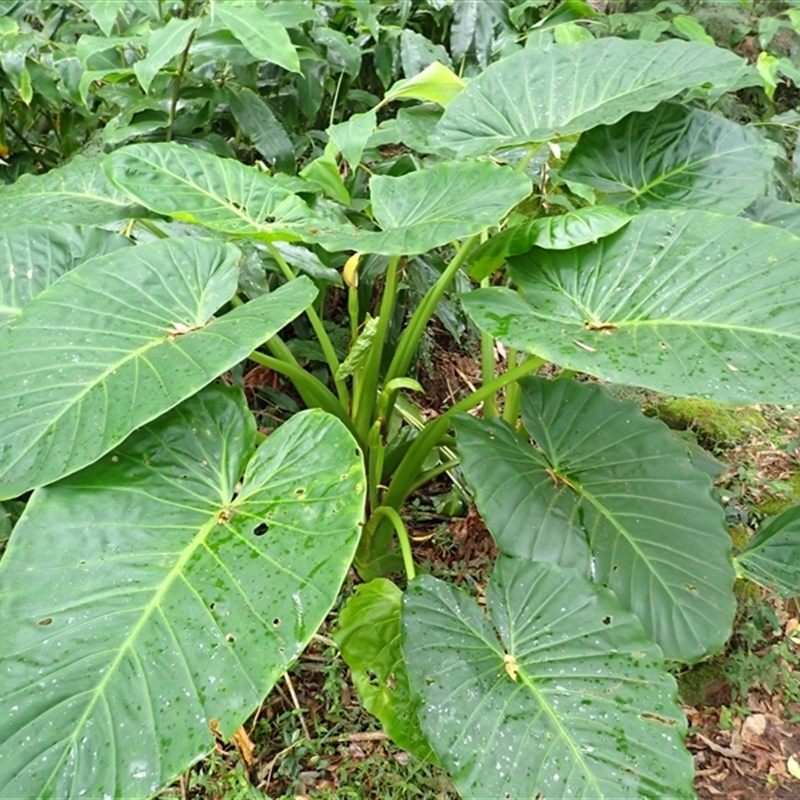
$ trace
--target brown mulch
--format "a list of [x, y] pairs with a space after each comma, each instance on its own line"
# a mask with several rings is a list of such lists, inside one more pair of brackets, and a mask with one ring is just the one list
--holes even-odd
[[693, 730], [697, 730], [688, 737], [687, 744], [694, 756], [696, 771], [695, 787], [701, 800], [721, 798], [728, 800], [798, 800], [800, 796], [800, 780], [792, 775], [790, 769], [800, 774], [800, 725], [788, 722], [775, 714], [770, 702], [752, 696], [748, 703], [754, 713], [744, 719], [735, 718], [731, 730], [719, 730], [719, 713], [717, 709], [707, 709], [703, 712], [691, 707], [686, 709]]

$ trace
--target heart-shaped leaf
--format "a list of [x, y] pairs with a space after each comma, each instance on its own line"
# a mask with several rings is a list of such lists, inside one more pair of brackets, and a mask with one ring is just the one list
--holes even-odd
[[560, 177], [588, 184], [607, 194], [606, 202], [618, 204], [632, 211], [643, 208], [691, 208], [736, 214], [763, 193], [773, 162], [771, 150], [763, 140], [750, 129], [714, 114], [666, 102], [650, 112], [632, 113], [614, 125], [597, 127], [583, 134], [560, 173]]
[[202, 225], [212, 230], [229, 234], [255, 236], [262, 239], [300, 240], [309, 237], [312, 231], [331, 225], [331, 220], [319, 218], [301, 198], [283, 186], [281, 182], [255, 168], [182, 145], [160, 143], [134, 145], [119, 149], [106, 158], [105, 168], [111, 181], [128, 195], [158, 214]]
[[787, 598], [800, 596], [800, 506], [794, 506], [764, 523], [756, 535], [739, 555], [736, 560], [746, 577], [763, 585], [776, 588]]
[[74, 224], [77, 220], [84, 225], [102, 225], [119, 220], [133, 217], [152, 216], [145, 208], [133, 204], [128, 196], [121, 193], [111, 184], [103, 171], [100, 158], [89, 158], [77, 156], [66, 165], [41, 175], [25, 175], [12, 185], [0, 186], [0, 226], [23, 226], [32, 223], [65, 223]]
[[642, 797], [692, 798], [693, 761], [684, 746], [685, 718], [677, 705], [675, 682], [665, 669], [660, 651], [647, 639], [637, 618], [620, 607], [611, 592], [589, 583], [572, 569], [502, 555], [498, 560], [485, 597], [491, 623], [476, 602], [456, 588], [425, 575], [410, 584], [403, 601], [403, 650], [411, 682], [423, 701], [419, 714], [421, 726], [465, 800], [492, 798], [608, 798], [637, 800]]
[[488, 162], [449, 162], [399, 177], [375, 176], [369, 182], [374, 219], [383, 231], [359, 231], [348, 224], [316, 215], [307, 204], [272, 177], [239, 163], [177, 145], [157, 144], [126, 147], [110, 155], [107, 168], [114, 183], [157, 213], [200, 224], [217, 231], [266, 239], [296, 239], [317, 243], [332, 251], [352, 249], [364, 253], [414, 255], [477, 233], [498, 222], [531, 192], [531, 180], [515, 170]]
[[697, 43], [672, 40], [656, 44], [648, 41], [605, 38], [572, 45], [553, 45], [543, 50], [527, 49], [493, 64], [467, 86], [447, 107], [438, 128], [434, 143], [454, 149], [461, 156], [477, 156], [498, 150], [531, 145], [613, 123], [632, 112], [648, 110], [688, 88], [709, 83], [729, 84], [733, 75], [744, 66], [742, 60], [729, 51]]
[[383, 230], [379, 232], [359, 232], [355, 238], [338, 236], [334, 233], [318, 240], [330, 249], [356, 249], [361, 252], [415, 255], [478, 233], [499, 222], [519, 203], [529, 195], [532, 187], [529, 178], [517, 171], [489, 162], [472, 161], [468, 162], [446, 162], [398, 177], [375, 176], [369, 181], [374, 219]]
[[419, 699], [412, 696], [401, 648], [401, 610], [402, 592], [390, 581], [384, 578], [377, 578], [357, 587], [355, 595], [348, 600], [339, 617], [335, 638], [344, 659], [350, 668], [353, 681], [366, 709], [379, 719], [385, 731], [397, 745], [424, 760], [436, 760], [429, 744], [419, 729], [417, 715], [420, 705]]
[[365, 484], [361, 456], [342, 423], [319, 410], [301, 412], [271, 435], [254, 453], [255, 425], [240, 391], [215, 385], [139, 431], [95, 465], [33, 495], [0, 566], [0, 619], [2, 688], [0, 692], [0, 785], [8, 797], [150, 797], [213, 746], [212, 723], [225, 738], [233, 734], [309, 641], [333, 603], [356, 546], [363, 509]]
[[668, 394], [701, 397], [737, 404], [753, 402], [792, 403], [800, 394], [800, 323], [796, 299], [800, 294], [800, 240], [784, 231], [745, 220], [701, 211], [679, 212], [652, 211], [637, 217], [625, 228], [595, 244], [566, 251], [538, 250], [511, 260], [510, 274], [524, 292], [524, 299], [507, 288], [478, 289], [461, 298], [467, 311], [478, 326], [511, 347], [530, 352], [568, 368], [586, 372], [612, 382], [648, 387]]
[[99, 228], [83, 228], [64, 224], [44, 225], [29, 224], [0, 229], [0, 299], [0, 327], [16, 317], [27, 303], [63, 274], [89, 259], [133, 244], [129, 239]]
[[117, 252], [85, 262], [39, 294], [0, 334], [0, 500], [48, 483], [87, 465], [124, 439], [131, 431], [179, 403], [238, 362], [305, 309], [317, 293], [311, 281], [302, 277], [274, 293], [260, 297], [215, 320], [212, 315], [235, 293], [238, 277], [236, 248], [211, 240], [187, 238], [166, 240]]
[[537, 446], [531, 447], [503, 423], [464, 417], [457, 422], [458, 446], [464, 472], [475, 494], [476, 502], [501, 551], [530, 559], [549, 561], [577, 568], [587, 577], [613, 590], [623, 606], [639, 616], [648, 634], [669, 657], [692, 662], [725, 644], [736, 608], [732, 588], [735, 575], [729, 560], [730, 541], [721, 507], [711, 498], [709, 478], [691, 465], [685, 449], [662, 423], [645, 417], [635, 403], [613, 399], [599, 385], [533, 378], [522, 380], [522, 422]]

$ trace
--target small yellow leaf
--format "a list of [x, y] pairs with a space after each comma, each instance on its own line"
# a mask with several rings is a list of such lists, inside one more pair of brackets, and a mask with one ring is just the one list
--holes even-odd
[[800, 764], [794, 755], [789, 757], [787, 764], [787, 769], [790, 774], [796, 779], [800, 780]]
[[357, 271], [362, 255], [359, 253], [354, 253], [346, 262], [342, 271], [342, 278], [349, 287], [354, 289], [358, 287], [358, 276]]
[[504, 656], [504, 665], [507, 673], [512, 680], [516, 682], [519, 669], [519, 667], [514, 657], [507, 653]]

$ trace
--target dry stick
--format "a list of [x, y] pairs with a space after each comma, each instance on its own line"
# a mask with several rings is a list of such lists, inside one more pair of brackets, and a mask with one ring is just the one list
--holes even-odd
[[337, 643], [333, 640], [329, 638], [319, 634], [314, 634], [312, 638], [317, 641], [329, 647], [338, 648]]
[[374, 732], [354, 732], [337, 738], [336, 742], [358, 742], [385, 741], [389, 739], [388, 735], [382, 731], [376, 731]]
[[303, 715], [303, 710], [299, 703], [293, 684], [288, 673], [283, 676], [295, 707], [299, 714], [299, 719], [304, 735], [307, 740], [311, 741], [311, 737]]
[[277, 753], [271, 760], [267, 766], [267, 771], [264, 779], [259, 784], [257, 788], [266, 792], [269, 786], [274, 768], [278, 761], [296, 747], [302, 740], [298, 740]]
[[258, 707], [248, 734], [249, 737], [254, 733], [255, 729], [257, 723], [263, 708], [263, 702], [261, 702]]

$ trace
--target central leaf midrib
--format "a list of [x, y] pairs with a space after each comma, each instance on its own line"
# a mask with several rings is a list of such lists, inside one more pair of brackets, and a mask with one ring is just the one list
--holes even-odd
[[[670, 318], [644, 319], [623, 319], [619, 320], [595, 317], [581, 302], [579, 298], [566, 295], [572, 301], [586, 311], [586, 317], [591, 316], [590, 322], [614, 324], [617, 330], [647, 327], [669, 327], [702, 328], [727, 331], [743, 332], [773, 337], [779, 337], [800, 340], [800, 333], [785, 332], [774, 329], [763, 329], [748, 325], [741, 325], [715, 321], [691, 319], [685, 320]], [[614, 330], [600, 331], [593, 331], [585, 327], [587, 321], [563, 316], [557, 319], [562, 323], [571, 323], [580, 325], [586, 334], [594, 334], [613, 335]], [[546, 315], [532, 306], [535, 316], [549, 321], [557, 318], [552, 315]]]
[[70, 749], [75, 746], [79, 735], [99, 700], [103, 697], [108, 686], [126, 656], [152, 616], [159, 607], [164, 597], [173, 584], [183, 574], [183, 569], [195, 551], [204, 545], [207, 537], [216, 525], [216, 517], [212, 514], [184, 549], [172, 568], [167, 573], [148, 604], [143, 609], [139, 619], [120, 645], [117, 653], [94, 690], [84, 712], [75, 724], [73, 733], [68, 739], [61, 756], [54, 765], [48, 781], [43, 788], [43, 793], [48, 789], [64, 762]]
[[[523, 666], [520, 665], [518, 675], [534, 696], [540, 706], [553, 723], [558, 734], [565, 743], [572, 754], [573, 758], [580, 766], [597, 794], [598, 798], [605, 797], [580, 749], [561, 722], [560, 718], [550, 704], [542, 694]], [[512, 657], [516, 657], [512, 651]]]

